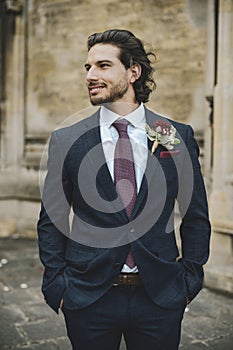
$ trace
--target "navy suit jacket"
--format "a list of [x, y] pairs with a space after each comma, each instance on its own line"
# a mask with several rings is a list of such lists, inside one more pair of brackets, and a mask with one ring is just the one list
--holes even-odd
[[[177, 129], [176, 135], [181, 141], [170, 153], [160, 144], [152, 156], [150, 150], [153, 143], [148, 140], [148, 159], [146, 169], [130, 222], [122, 206], [106, 163], [101, 143], [98, 111], [93, 115], [71, 126], [54, 131], [51, 136], [49, 148], [48, 169], [42, 196], [42, 206], [38, 223], [38, 237], [40, 257], [45, 268], [42, 289], [47, 303], [57, 312], [62, 297], [67, 308], [81, 309], [96, 301], [111, 287], [124, 265], [130, 247], [146, 291], [154, 303], [166, 308], [177, 308], [184, 304], [187, 297], [192, 300], [202, 288], [203, 278], [203, 267], [209, 256], [210, 227], [205, 189], [198, 159], [199, 150], [191, 127], [165, 118], [146, 109], [146, 120], [151, 127], [156, 120], [166, 120]], [[174, 228], [174, 205], [178, 202], [181, 218], [179, 230], [181, 239], [181, 256], [178, 249]], [[69, 223], [69, 216], [71, 206], [74, 213], [71, 230]]]

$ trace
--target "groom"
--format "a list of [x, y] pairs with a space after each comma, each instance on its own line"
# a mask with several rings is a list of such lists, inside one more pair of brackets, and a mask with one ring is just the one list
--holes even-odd
[[[148, 110], [144, 105], [155, 86], [150, 58], [153, 54], [145, 52], [142, 42], [127, 30], [109, 30], [94, 34], [88, 38], [88, 53], [85, 65], [86, 73], [86, 83], [92, 105], [101, 106], [95, 114], [71, 126], [53, 132], [50, 140], [47, 176], [44, 185], [38, 230], [40, 257], [45, 268], [42, 289], [47, 303], [58, 313], [59, 306], [64, 313], [68, 335], [74, 350], [117, 350], [123, 333], [128, 350], [177, 350], [179, 345], [181, 324], [185, 307], [201, 291], [203, 280], [203, 266], [208, 259], [210, 231], [206, 195], [198, 159], [199, 151], [191, 127], [165, 118]], [[179, 230], [181, 241], [181, 253], [179, 253], [174, 232], [174, 206], [177, 201], [182, 221]], [[71, 229], [69, 223], [70, 207], [74, 213]]]

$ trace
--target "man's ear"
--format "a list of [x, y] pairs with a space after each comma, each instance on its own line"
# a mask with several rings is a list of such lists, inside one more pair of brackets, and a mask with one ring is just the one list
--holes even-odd
[[137, 63], [133, 64], [129, 69], [131, 70], [131, 77], [130, 82], [133, 83], [140, 78], [142, 70], [141, 65]]

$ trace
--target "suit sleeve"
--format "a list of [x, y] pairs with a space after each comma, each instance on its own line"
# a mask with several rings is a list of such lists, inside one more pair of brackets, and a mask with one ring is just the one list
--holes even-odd
[[185, 278], [187, 289], [187, 296], [190, 301], [195, 297], [202, 288], [204, 275], [203, 270], [203, 265], [207, 262], [209, 255], [209, 249], [210, 233], [211, 229], [208, 214], [208, 207], [206, 193], [204, 183], [198, 158], [199, 154], [199, 148], [195, 139], [192, 128], [188, 125], [187, 129], [185, 143], [185, 153], [184, 162], [180, 176], [178, 198], [179, 207], [182, 219], [180, 230], [182, 249], [182, 258], [178, 261], [183, 265], [185, 273]]
[[55, 131], [51, 136], [49, 147], [47, 169], [47, 173], [44, 184], [42, 196], [42, 202], [39, 220], [37, 225], [39, 252], [41, 261], [44, 266], [44, 271], [42, 289], [46, 302], [57, 312], [66, 287], [63, 273], [66, 267], [65, 252], [69, 231], [69, 221], [70, 203], [69, 199], [71, 194], [71, 190], [69, 182], [64, 176], [63, 162], [61, 148], [61, 144]]

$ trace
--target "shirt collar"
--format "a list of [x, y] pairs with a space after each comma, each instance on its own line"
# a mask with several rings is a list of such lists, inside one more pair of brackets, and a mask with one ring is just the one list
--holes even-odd
[[144, 128], [145, 124], [145, 109], [143, 103], [141, 103], [137, 109], [127, 115], [123, 116], [119, 115], [115, 113], [103, 106], [101, 106], [100, 113], [100, 126], [104, 125], [108, 127], [109, 128], [117, 119], [122, 118], [126, 119], [127, 120], [135, 127], [142, 127], [142, 123]]

